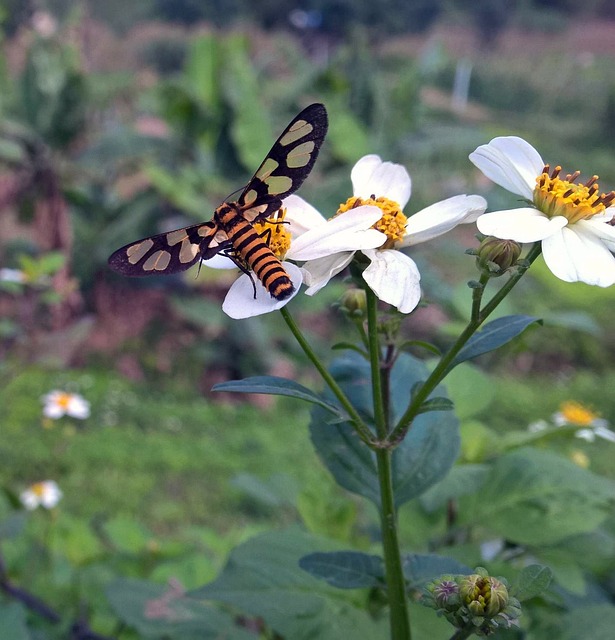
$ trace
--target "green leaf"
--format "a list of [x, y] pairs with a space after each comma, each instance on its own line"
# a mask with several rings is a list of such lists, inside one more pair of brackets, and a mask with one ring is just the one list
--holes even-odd
[[232, 616], [206, 603], [184, 596], [180, 589], [133, 579], [121, 579], [110, 582], [106, 590], [107, 597], [113, 609], [123, 622], [137, 630], [140, 635], [145, 638], [176, 640], [218, 640], [222, 638], [230, 640], [254, 640], [254, 635], [236, 626]]
[[446, 574], [457, 574], [470, 575], [474, 570], [454, 559], [434, 554], [409, 554], [403, 558], [403, 570], [404, 576], [409, 588], [416, 589], [420, 588], [433, 579]]
[[611, 604], [599, 604], [575, 609], [562, 615], [561, 619], [561, 635], [558, 635], [558, 640], [612, 640], [615, 627], [615, 607]]
[[252, 393], [287, 396], [292, 397], [315, 404], [330, 412], [343, 417], [343, 412], [335, 405], [324, 400], [313, 392], [302, 385], [286, 378], [271, 376], [255, 376], [239, 380], [229, 381], [217, 384], [211, 389], [214, 391], [220, 391], [240, 393]]
[[299, 562], [299, 566], [313, 576], [324, 580], [332, 586], [344, 589], [367, 588], [384, 585], [385, 577], [384, 564], [381, 557], [353, 551], [328, 552], [319, 552], [303, 556]]
[[538, 596], [548, 588], [552, 580], [553, 574], [549, 568], [538, 564], [535, 564], [524, 567], [511, 588], [512, 595], [522, 601]]
[[358, 607], [347, 592], [330, 586], [325, 582], [315, 578], [299, 567], [300, 558], [315, 551], [335, 551], [337, 545], [327, 540], [310, 535], [298, 529], [290, 529], [285, 531], [265, 533], [250, 540], [233, 550], [228, 562], [221, 575], [213, 582], [193, 592], [192, 596], [225, 603], [250, 616], [257, 616], [281, 636], [294, 640], [337, 640], [348, 637], [354, 640], [380, 640], [388, 633], [386, 620], [374, 621], [362, 607]]
[[586, 570], [579, 564], [579, 557], [562, 548], [544, 547], [535, 549], [534, 558], [539, 562], [547, 565], [553, 580], [566, 589], [566, 591], [577, 596], [582, 597], [587, 593], [588, 584]]
[[464, 495], [472, 494], [478, 491], [485, 481], [489, 471], [489, 466], [481, 464], [462, 464], [452, 468], [445, 478], [426, 491], [421, 497], [420, 501], [423, 507], [429, 512], [433, 512], [445, 506], [449, 500], [459, 498]]
[[[460, 444], [458, 421], [451, 411], [434, 410], [418, 415], [403, 441], [395, 450], [392, 456], [393, 483], [395, 499], [398, 506], [419, 495], [446, 475], [456, 459]], [[375, 455], [357, 436], [352, 426], [347, 422], [332, 424], [327, 415], [318, 407], [313, 410], [310, 426], [312, 440], [321, 458], [341, 486], [370, 500], [379, 506], [380, 496]], [[369, 364], [353, 352], [332, 363], [331, 372], [355, 407], [373, 428], [370, 374]], [[391, 372], [390, 382], [391, 398], [391, 420], [394, 424], [404, 413], [413, 388], [424, 381], [429, 373], [421, 361], [407, 354], [400, 354]], [[441, 386], [433, 392], [443, 398], [446, 394]]]
[[12, 640], [30, 640], [31, 636], [28, 630], [26, 622], [26, 610], [22, 604], [15, 602], [2, 602], [0, 605], [0, 628], [2, 637]]
[[517, 449], [500, 457], [492, 464], [483, 484], [477, 493], [461, 498], [459, 506], [460, 524], [479, 525], [517, 544], [541, 545], [553, 544], [569, 536], [593, 530], [607, 517], [615, 490], [615, 482], [596, 475], [551, 452], [535, 449]]
[[241, 473], [233, 478], [232, 484], [260, 503], [269, 507], [276, 508], [295, 504], [298, 492], [298, 488], [296, 480], [287, 474], [275, 474], [271, 476], [266, 480], [261, 479], [249, 473]]
[[449, 368], [451, 368], [466, 360], [475, 358], [483, 354], [494, 350], [504, 345], [519, 335], [531, 324], [538, 322], [542, 322], [540, 319], [524, 315], [512, 315], [496, 319], [484, 326], [481, 330], [474, 334], [453, 360]]
[[454, 404], [450, 399], [441, 397], [436, 397], [426, 401], [422, 404], [418, 413], [425, 413], [431, 411], [452, 411], [454, 408]]

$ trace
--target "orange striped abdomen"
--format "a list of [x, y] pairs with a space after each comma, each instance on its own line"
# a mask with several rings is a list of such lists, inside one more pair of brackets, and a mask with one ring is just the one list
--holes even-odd
[[234, 250], [247, 266], [259, 279], [272, 297], [282, 301], [287, 298], [294, 292], [294, 287], [285, 269], [266, 243], [259, 235], [250, 222], [246, 221], [242, 215], [232, 210], [228, 210], [219, 215], [219, 221], [226, 232]]

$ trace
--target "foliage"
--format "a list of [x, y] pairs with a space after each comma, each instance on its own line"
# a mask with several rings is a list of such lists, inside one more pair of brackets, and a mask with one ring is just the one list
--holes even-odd
[[[608, 183], [615, 179], [608, 142], [613, 125], [612, 58], [600, 54], [583, 70], [581, 57], [546, 54], [538, 60], [504, 55], [476, 56], [469, 98], [485, 111], [456, 113], [447, 101], [458, 60], [439, 45], [411, 59], [394, 46], [372, 48], [373, 38], [425, 27], [450, 6], [434, 3], [325, 3], [256, 5], [237, 3], [154, 2], [118, 9], [118, 3], [93, 3], [92, 16], [107, 15], [118, 30], [155, 11], [189, 24], [201, 18], [226, 24], [241, 14], [269, 28], [286, 26], [290, 8], [316, 12], [321, 26], [294, 30], [306, 42], [315, 37], [325, 55], [307, 56], [297, 38], [217, 31], [149, 40], [137, 53], [160, 73], [146, 83], [134, 67], [126, 81], [99, 70], [85, 74], [86, 57], [62, 35], [31, 38], [18, 71], [2, 77], [0, 139], [3, 264], [24, 273], [22, 281], [0, 280], [2, 408], [0, 535], [2, 556], [0, 626], [11, 638], [110, 637], [122, 638], [386, 637], [386, 576], [377, 511], [381, 508], [377, 454], [356, 436], [352, 417], [331, 391], [323, 393], [302, 365], [303, 356], [271, 318], [230, 325], [216, 303], [227, 280], [210, 276], [207, 290], [191, 278], [120, 285], [105, 270], [106, 257], [124, 242], [168, 228], [205, 220], [216, 205], [248, 178], [281, 123], [315, 96], [327, 104], [332, 126], [320, 163], [303, 192], [328, 213], [349, 194], [348, 165], [374, 150], [411, 167], [414, 181], [413, 209], [432, 201], [434, 191], [475, 190], [466, 153], [492, 133], [522, 132], [543, 143], [550, 158], [567, 154], [574, 166], [596, 166]], [[538, 266], [506, 301], [510, 308], [475, 334], [450, 362], [448, 379], [425, 397], [409, 432], [392, 454], [392, 485], [399, 514], [403, 584], [413, 599], [441, 574], [468, 575], [479, 565], [505, 577], [524, 606], [518, 637], [611, 637], [614, 546], [612, 451], [574, 438], [576, 427], [528, 433], [527, 424], [554, 414], [561, 402], [574, 396], [612, 418], [612, 336], [600, 328], [610, 323], [613, 303], [590, 287], [564, 285]], [[392, 417], [397, 422], [437, 364], [422, 357], [447, 348], [469, 314], [468, 289], [458, 281], [471, 262], [454, 240], [415, 253], [431, 303], [445, 319], [400, 328], [400, 342], [408, 341], [391, 368]], [[372, 432], [376, 430], [369, 364], [357, 349], [332, 362], [327, 369]], [[309, 303], [295, 301], [320, 356], [339, 319], [327, 309], [340, 290], [331, 288]], [[55, 387], [86, 394], [94, 409], [88, 421], [43, 419], [39, 399]], [[57, 511], [24, 513], [18, 492], [43, 477], [57, 477], [65, 495]], [[411, 602], [413, 633], [419, 639], [451, 637], [448, 623]], [[30, 18], [5, 1], [3, 26], [7, 36], [17, 32]], [[218, 392], [246, 393], [245, 402], [201, 398], [214, 381]], [[253, 394], [285, 396], [257, 411]], [[40, 215], [51, 202], [61, 214], [52, 227]], [[115, 367], [143, 381], [135, 385], [109, 371]], [[574, 6], [547, 2], [551, 10], [572, 12]], [[525, 25], [536, 13], [507, 16]], [[505, 196], [488, 193], [492, 205], [504, 204]], [[283, 377], [285, 368], [297, 373], [301, 383]], [[465, 15], [467, 22], [482, 26], [481, 15]], [[571, 461], [590, 460], [591, 471]], [[283, 375], [263, 375], [276, 366]]]

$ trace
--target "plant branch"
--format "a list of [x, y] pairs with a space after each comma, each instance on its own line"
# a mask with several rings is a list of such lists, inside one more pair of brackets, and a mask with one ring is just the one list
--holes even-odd
[[[538, 241], [530, 250], [523, 263], [517, 267], [517, 272], [509, 278], [507, 282], [498, 290], [487, 304], [481, 309], [474, 309], [472, 317], [456, 341], [442, 357], [439, 362], [425, 382], [414, 396], [408, 408], [391, 434], [389, 440], [395, 444], [401, 442], [409, 428], [411, 423], [420, 411], [422, 405], [437, 386], [450, 371], [455, 357], [480, 326], [497, 307], [527, 271], [531, 265], [541, 253], [541, 245]], [[474, 290], [477, 294], [482, 299], [482, 288]]]
[[339, 385], [320, 360], [306, 339], [286, 307], [281, 307], [280, 312], [291, 332], [306, 355], [315, 367], [331, 391], [335, 396], [350, 418], [357, 433], [363, 442], [371, 446], [374, 441], [374, 435], [367, 425], [363, 421], [358, 413]]

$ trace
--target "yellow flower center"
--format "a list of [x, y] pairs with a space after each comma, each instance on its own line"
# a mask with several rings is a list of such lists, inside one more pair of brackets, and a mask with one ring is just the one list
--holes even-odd
[[541, 175], [537, 177], [533, 197], [533, 201], [536, 207], [550, 218], [556, 216], [565, 216], [571, 224], [584, 219], [588, 219], [602, 212], [611, 205], [615, 197], [615, 191], [599, 194], [598, 175], [593, 175], [584, 185], [576, 182], [581, 172], [576, 171], [572, 174], [567, 174], [564, 179], [560, 177], [561, 167], [557, 165], [551, 172], [550, 165], [546, 164]]
[[282, 208], [276, 212], [268, 219], [254, 223], [254, 227], [277, 258], [281, 260], [284, 258], [290, 247], [291, 243], [291, 234], [284, 220], [286, 213], [286, 209]]
[[339, 207], [336, 216], [359, 206], [367, 205], [376, 206], [382, 210], [383, 216], [371, 227], [387, 235], [387, 239], [379, 249], [389, 249], [394, 247], [396, 243], [402, 240], [406, 233], [406, 227], [407, 218], [403, 213], [398, 203], [383, 197], [376, 198], [374, 194], [369, 198], [351, 197]]
[[40, 498], [42, 498], [45, 493], [45, 485], [43, 482], [39, 482], [32, 485], [30, 488], [33, 494]]
[[55, 401], [56, 405], [64, 410], [68, 409], [72, 396], [71, 394], [62, 392], [57, 395]]
[[589, 426], [598, 418], [598, 414], [593, 412], [579, 403], [574, 401], [566, 401], [560, 407], [560, 411], [564, 419], [570, 424], [581, 426]]

